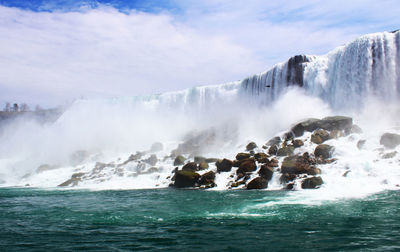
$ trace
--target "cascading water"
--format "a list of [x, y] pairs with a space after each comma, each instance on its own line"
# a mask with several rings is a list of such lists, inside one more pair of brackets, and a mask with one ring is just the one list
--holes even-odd
[[[380, 148], [378, 137], [390, 127], [394, 126], [392, 118], [382, 118], [378, 103], [369, 102], [371, 97], [385, 102], [398, 100], [400, 90], [400, 32], [366, 35], [323, 56], [294, 56], [284, 63], [278, 64], [268, 71], [239, 81], [221, 85], [196, 87], [181, 91], [141, 97], [128, 97], [109, 100], [89, 100], [75, 102], [54, 124], [42, 126], [32, 123], [18, 122], [3, 132], [0, 144], [0, 173], [2, 185], [56, 186], [71, 178], [85, 177], [89, 179], [70, 184], [94, 188], [149, 188], [169, 186], [171, 173], [174, 168], [170, 155], [190, 132], [203, 132], [190, 147], [192, 152], [183, 153], [188, 160], [198, 153], [213, 158], [233, 158], [238, 151], [242, 151], [246, 143], [252, 140], [261, 145], [272, 136], [283, 133], [296, 121], [309, 117], [323, 117], [341, 110], [352, 116], [355, 111], [368, 111], [368, 113], [358, 113], [354, 120], [366, 129], [363, 135], [351, 136], [341, 141], [329, 140], [338, 147], [336, 155], [342, 157], [334, 167], [322, 174], [326, 183], [322, 188], [327, 192], [344, 192], [349, 188], [344, 186], [351, 179], [352, 184], [361, 187], [366, 181], [373, 184], [368, 192], [394, 187], [400, 174], [389, 172], [398, 163], [388, 160], [375, 164], [375, 160], [388, 153], [374, 151]], [[155, 141], [163, 142], [164, 150], [144, 152], [139, 161], [125, 163], [136, 150], [145, 150]], [[230, 175], [221, 173], [216, 180], [218, 189], [225, 189]], [[367, 150], [355, 150], [356, 143], [363, 138], [374, 139], [366, 143]], [[279, 177], [275, 176], [270, 184], [269, 189], [280, 189]], [[380, 116], [379, 126], [373, 127], [369, 122], [373, 116]], [[397, 116], [396, 108], [386, 106], [386, 115]], [[354, 169], [346, 179], [341, 175], [348, 172], [350, 164]], [[70, 154], [78, 155], [79, 162], [71, 162]], [[310, 143], [303, 147], [302, 152], [315, 147]], [[375, 174], [384, 166], [388, 174]], [[209, 169], [215, 169], [211, 163]]]

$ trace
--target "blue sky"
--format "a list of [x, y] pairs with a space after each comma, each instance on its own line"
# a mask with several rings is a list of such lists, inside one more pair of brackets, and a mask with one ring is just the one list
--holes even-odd
[[104, 0], [100, 1], [46, 0], [27, 1], [21, 0], [0, 0], [0, 77], [0, 102], [22, 102], [52, 106], [83, 97], [109, 97], [150, 94], [182, 89], [198, 85], [215, 84], [241, 79], [249, 75], [264, 71], [273, 65], [297, 54], [324, 54], [362, 34], [399, 29], [400, 8], [397, 0], [352, 0], [335, 0], [329, 1], [307, 0], [268, 1], [260, 0], [209, 0], [197, 1], [193, 0], [141, 1]]

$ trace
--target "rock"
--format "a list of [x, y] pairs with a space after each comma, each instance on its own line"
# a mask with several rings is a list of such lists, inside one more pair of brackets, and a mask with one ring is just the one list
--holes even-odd
[[363, 149], [364, 145], [365, 147], [366, 140], [359, 140], [357, 143], [357, 147], [359, 150]]
[[350, 133], [360, 134], [363, 133], [362, 129], [357, 125], [353, 124], [350, 130]]
[[182, 167], [182, 170], [187, 171], [197, 171], [198, 169], [198, 167], [196, 163], [194, 162], [190, 162], [186, 164]]
[[268, 187], [268, 181], [265, 179], [261, 177], [256, 177], [256, 178], [252, 180], [248, 183], [246, 188], [247, 190], [258, 189], [264, 189]]
[[272, 176], [273, 176], [274, 170], [273, 168], [269, 166], [264, 164], [265, 165], [262, 165], [258, 173], [260, 176], [261, 177], [267, 180], [267, 181], [271, 180]]
[[295, 174], [293, 174], [283, 173], [280, 178], [280, 180], [279, 178], [281, 184], [285, 184], [296, 179], [297, 175]]
[[303, 181], [301, 185], [302, 188], [305, 189], [314, 189], [318, 187], [323, 184], [323, 181], [321, 177], [313, 177], [303, 180]]
[[232, 187], [237, 187], [241, 185], [245, 184], [245, 181], [238, 181], [233, 183], [229, 186], [231, 187], [234, 188]]
[[278, 151], [278, 146], [277, 145], [273, 145], [269, 148], [268, 153], [270, 155], [276, 155]]
[[275, 158], [273, 158], [269, 161], [268, 166], [273, 167], [278, 167], [279, 165], [279, 161]]
[[279, 145], [281, 142], [281, 138], [278, 136], [277, 136], [273, 138], [268, 141], [265, 145], [268, 146]]
[[163, 144], [159, 142], [154, 142], [156, 143], [153, 143], [150, 149], [150, 152], [155, 152], [162, 151], [164, 147], [163, 148]]
[[268, 155], [264, 153], [260, 152], [261, 153], [257, 153], [254, 155], [254, 159], [255, 158], [257, 162], [262, 163], [267, 163], [269, 162], [268, 157]]
[[198, 165], [198, 169], [200, 170], [204, 170], [209, 168], [209, 166], [207, 162], [202, 162]]
[[206, 161], [206, 158], [201, 156], [195, 156], [194, 158], [194, 162], [198, 164], [199, 164]]
[[400, 135], [392, 133], [386, 133], [382, 135], [380, 140], [380, 144], [386, 146], [384, 147], [392, 149], [396, 147], [400, 144]]
[[321, 120], [312, 118], [301, 122], [295, 125], [291, 130], [295, 136], [295, 137], [299, 137], [303, 135], [305, 131], [307, 131], [311, 132], [315, 130], [319, 127], [317, 123]]
[[184, 170], [180, 170], [175, 173], [175, 180], [173, 185], [178, 188], [193, 187], [195, 186], [201, 176], [199, 174], [192, 171]]
[[321, 129], [315, 131], [314, 132], [311, 136], [311, 142], [318, 144], [320, 144], [330, 139], [330, 135], [328, 131]]
[[218, 159], [216, 158], [206, 158], [205, 162], [210, 163], [214, 163], [218, 161]]
[[202, 185], [215, 185], [215, 183], [214, 183], [216, 175], [215, 172], [211, 171], [210, 171], [206, 173], [201, 176], [199, 180], [199, 184]]
[[158, 161], [157, 156], [154, 154], [152, 154], [149, 158], [145, 159], [144, 162], [152, 166], [156, 165], [156, 164]]
[[389, 159], [395, 157], [397, 153], [397, 151], [395, 151], [387, 153], [382, 156], [383, 159]]
[[185, 158], [184, 156], [180, 155], [178, 155], [175, 159], [173, 165], [175, 166], [179, 166], [184, 164], [186, 159]]
[[285, 146], [279, 149], [278, 150], [276, 155], [279, 156], [288, 156], [292, 155], [294, 151], [294, 147], [289, 145], [290, 146]]
[[290, 157], [285, 157], [282, 163], [281, 168], [281, 173], [292, 174], [303, 174], [303, 173], [311, 175], [319, 174], [321, 173], [320, 169], [317, 168], [313, 166], [313, 160], [309, 159], [304, 156], [292, 156]]
[[253, 149], [257, 148], [257, 146], [255, 142], [251, 142], [246, 146], [246, 150], [249, 151], [253, 150]]
[[236, 160], [238, 160], [238, 161], [250, 158], [251, 155], [248, 153], [238, 153], [236, 156]]
[[72, 186], [76, 186], [82, 179], [82, 177], [86, 174], [84, 173], [76, 173], [72, 174], [71, 178], [68, 180], [64, 182], [57, 186], [61, 187]]
[[331, 158], [332, 154], [334, 150], [334, 147], [326, 144], [320, 144], [315, 148], [314, 155], [317, 157], [321, 157], [319, 158], [326, 159]]
[[299, 139], [296, 139], [292, 141], [292, 144], [294, 148], [298, 148], [304, 145], [304, 142], [303, 141]]
[[231, 171], [232, 167], [233, 167], [233, 163], [232, 161], [227, 159], [222, 159], [224, 160], [218, 160], [216, 163], [217, 171], [220, 172], [227, 172]]
[[237, 171], [237, 174], [241, 173], [244, 174], [255, 171], [257, 168], [256, 164], [254, 160], [248, 160], [242, 163], [241, 163]]
[[289, 141], [294, 139], [295, 136], [293, 132], [290, 131], [290, 132], [285, 133], [283, 137], [284, 137], [285, 142]]
[[333, 116], [329, 117], [326, 117], [322, 119], [317, 123], [319, 127], [319, 128], [324, 129], [329, 131], [336, 130], [350, 130], [353, 124], [352, 119], [351, 117], [339, 116]]

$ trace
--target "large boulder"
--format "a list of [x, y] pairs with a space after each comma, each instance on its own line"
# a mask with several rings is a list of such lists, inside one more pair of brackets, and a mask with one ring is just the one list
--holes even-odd
[[279, 145], [281, 142], [281, 138], [278, 136], [275, 137], [271, 139], [265, 144], [266, 146]]
[[185, 158], [184, 156], [180, 155], [178, 155], [175, 159], [173, 165], [175, 166], [179, 166], [184, 164], [186, 159]]
[[190, 162], [186, 164], [182, 167], [182, 170], [187, 171], [197, 171], [198, 169], [198, 165], [194, 162]]
[[332, 154], [334, 150], [334, 147], [326, 144], [319, 144], [315, 149], [314, 154], [315, 156], [323, 159], [327, 159], [332, 157]]
[[222, 159], [224, 160], [218, 160], [216, 163], [217, 171], [220, 172], [227, 172], [231, 171], [231, 170], [233, 166], [233, 161], [226, 159]]
[[199, 174], [192, 171], [184, 170], [180, 170], [176, 172], [175, 173], [175, 177], [174, 186], [178, 188], [190, 187], [194, 187], [195, 185], [198, 181], [201, 176]]
[[294, 148], [298, 148], [304, 145], [304, 142], [303, 141], [299, 139], [296, 139], [292, 141], [292, 144]]
[[79, 172], [81, 173], [76, 173], [72, 174], [71, 178], [64, 182], [58, 185], [60, 187], [72, 186], [76, 186], [81, 180], [82, 182], [82, 177], [86, 175], [85, 173]]
[[241, 163], [237, 171], [237, 174], [242, 173], [240, 174], [244, 174], [255, 171], [257, 168], [257, 166], [254, 160], [248, 160], [242, 163]]
[[194, 162], [198, 164], [200, 164], [202, 162], [206, 162], [206, 158], [201, 156], [195, 156], [194, 158]]
[[279, 149], [277, 145], [272, 145], [268, 150], [268, 154], [271, 155], [276, 155], [278, 151], [278, 149]]
[[260, 153], [256, 153], [254, 156], [254, 158], [255, 158], [257, 162], [262, 163], [268, 163], [269, 161], [268, 159], [268, 155], [262, 152], [258, 152]]
[[317, 129], [319, 130], [314, 131], [312, 135], [311, 136], [311, 142], [315, 143], [316, 144], [321, 144], [326, 141], [330, 139], [330, 133], [328, 131], [321, 129]]
[[312, 118], [301, 122], [295, 125], [291, 130], [296, 137], [302, 136], [303, 135], [305, 131], [307, 131], [311, 132], [318, 128], [318, 122], [321, 120]]
[[319, 177], [315, 177], [307, 178], [306, 179], [302, 181], [301, 187], [304, 189], [313, 189], [317, 188], [323, 184], [323, 182], [322, 178], [318, 176]]
[[238, 161], [250, 158], [251, 155], [248, 153], [238, 153], [236, 156], [236, 160], [238, 160]]
[[392, 149], [396, 147], [400, 144], [400, 135], [392, 133], [386, 133], [382, 135], [380, 140], [380, 144], [386, 146], [384, 147]]
[[260, 176], [261, 177], [267, 180], [267, 181], [271, 180], [272, 176], [273, 176], [274, 170], [273, 168], [265, 164], [263, 165], [262, 165], [258, 173]]
[[330, 117], [326, 117], [322, 119], [318, 122], [319, 128], [324, 129], [329, 131], [336, 130], [341, 130], [350, 131], [352, 127], [353, 123], [352, 119], [351, 117], [341, 116], [332, 116]]
[[202, 162], [198, 165], [198, 169], [200, 170], [204, 170], [209, 168], [209, 166], [207, 162]]
[[294, 146], [290, 145], [286, 146], [285, 146], [279, 149], [278, 150], [276, 155], [279, 156], [289, 156], [293, 154], [294, 150]]
[[308, 158], [304, 156], [292, 156], [290, 157], [285, 157], [283, 161], [281, 167], [281, 173], [294, 174], [301, 174], [306, 173], [304, 174], [314, 175], [319, 174], [321, 173], [320, 169], [317, 168], [313, 166], [314, 162], [311, 158]]
[[257, 144], [255, 142], [251, 142], [246, 146], [246, 150], [249, 151], [253, 150], [253, 149], [257, 148]]
[[250, 190], [253, 189], [264, 189], [268, 187], [268, 181], [265, 179], [261, 177], [256, 177], [256, 178], [250, 181], [247, 185], [246, 189]]
[[214, 183], [216, 175], [215, 172], [211, 171], [210, 171], [206, 173], [201, 176], [198, 183], [201, 185], [215, 186], [214, 185], [216, 184]]

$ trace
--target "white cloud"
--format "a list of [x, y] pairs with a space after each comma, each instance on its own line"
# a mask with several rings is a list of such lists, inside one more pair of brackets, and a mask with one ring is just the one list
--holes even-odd
[[240, 79], [250, 74], [259, 72], [293, 55], [302, 53], [313, 54], [325, 53], [334, 48], [363, 33], [374, 32], [393, 27], [400, 10], [394, 1], [317, 1], [313, 0], [299, 1], [265, 1], [257, 0], [244, 2], [224, 0], [189, 1], [175, 0], [182, 12], [171, 14], [166, 11], [158, 14], [151, 14], [132, 11], [125, 15], [110, 7], [106, 7], [78, 12], [33, 12], [14, 8], [0, 7], [0, 102], [5, 100], [55, 105], [81, 96], [92, 97], [125, 96], [156, 93], [199, 85], [212, 84]]

